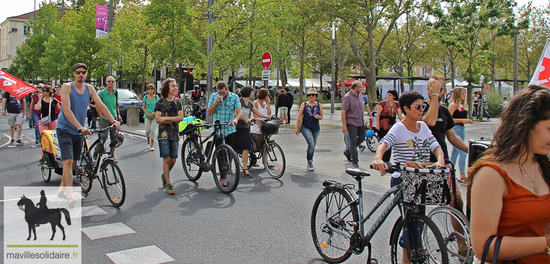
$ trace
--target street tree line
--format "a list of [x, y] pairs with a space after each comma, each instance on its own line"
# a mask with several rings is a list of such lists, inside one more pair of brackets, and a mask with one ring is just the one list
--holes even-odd
[[[245, 78], [256, 79], [261, 76], [260, 56], [263, 52], [270, 51], [273, 57], [273, 67], [280, 67], [283, 86], [290, 77], [307, 78], [314, 72], [331, 76], [332, 58], [332, 27], [336, 27], [336, 80], [341, 83], [349, 74], [365, 76], [371, 101], [375, 101], [375, 79], [377, 75], [416, 76], [415, 67], [429, 68], [434, 73], [478, 83], [481, 75], [485, 75], [485, 82], [505, 78], [513, 79], [513, 38], [518, 35], [519, 79], [528, 79], [532, 75], [550, 32], [549, 6], [541, 7], [529, 4], [514, 9], [514, 0], [391, 0], [369, 1], [341, 0], [216, 0], [212, 9], [217, 18], [209, 26], [205, 14], [209, 11], [207, 1], [191, 0], [151, 1], [129, 0], [114, 1], [115, 14], [112, 30], [106, 37], [95, 39], [95, 5], [109, 5], [105, 0], [78, 0], [61, 14], [61, 1], [52, 1], [41, 5], [34, 20], [30, 20], [31, 34], [23, 45], [17, 48], [17, 55], [8, 71], [25, 80], [70, 80], [74, 63], [83, 62], [89, 66], [89, 76], [95, 80], [107, 75], [109, 63], [124, 86], [134, 85], [140, 94], [146, 82], [151, 82], [153, 68], [167, 67], [169, 77], [176, 76], [177, 66], [194, 67], [194, 76], [198, 79], [207, 72], [208, 60], [213, 62], [215, 80], [230, 76], [235, 78], [241, 68], [245, 68]], [[207, 36], [214, 36], [214, 47], [212, 53], [207, 55]]]

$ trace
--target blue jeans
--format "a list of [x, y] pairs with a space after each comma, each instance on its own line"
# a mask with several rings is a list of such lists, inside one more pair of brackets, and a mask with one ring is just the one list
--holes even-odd
[[[450, 160], [455, 164], [455, 169], [457, 164], [456, 162], [457, 156], [459, 157], [458, 161], [458, 165], [460, 172], [461, 173], [465, 173], [465, 169], [466, 159], [467, 153], [460, 150], [455, 147], [453, 147]], [[465, 139], [465, 126], [454, 125], [453, 129], [456, 135], [464, 141]]]
[[307, 161], [311, 163], [313, 162], [313, 159], [315, 148], [319, 134], [320, 134], [320, 130], [314, 131], [311, 130], [305, 127], [302, 127], [301, 132], [306, 141], [308, 145], [307, 152]]
[[39, 127], [38, 125], [40, 120], [40, 115], [37, 114], [33, 112], [32, 114], [32, 118], [34, 122], [35, 128], [35, 138], [36, 140], [40, 140], [40, 136]]

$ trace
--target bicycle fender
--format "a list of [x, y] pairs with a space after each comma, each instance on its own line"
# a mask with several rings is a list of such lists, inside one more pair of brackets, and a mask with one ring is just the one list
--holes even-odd
[[397, 227], [397, 226], [402, 219], [402, 218], [403, 217], [399, 216], [392, 228], [392, 231], [391, 231], [389, 244], [391, 244], [391, 240], [394, 236], [394, 235], [397, 231], [397, 235], [399, 235], [401, 231], [401, 229], [397, 230], [396, 231]]

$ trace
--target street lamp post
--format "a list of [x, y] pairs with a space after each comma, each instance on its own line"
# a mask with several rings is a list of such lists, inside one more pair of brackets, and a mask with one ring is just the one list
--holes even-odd
[[[208, 102], [210, 95], [214, 91], [212, 90], [213, 84], [213, 63], [210, 57], [209, 59], [208, 57], [207, 79], [206, 98], [206, 103], [208, 106]], [[214, 14], [212, 10], [212, 6], [214, 5], [214, 0], [208, 0], [208, 11], [206, 15], [208, 18], [208, 25], [210, 25], [214, 20]], [[213, 47], [213, 39], [212, 35], [208, 36], [207, 52], [208, 56], [211, 54]], [[212, 116], [206, 116], [207, 122], [212, 123]]]
[[333, 23], [332, 28], [332, 72], [331, 91], [331, 113], [335, 112], [334, 100], [335, 96], [336, 85], [335, 66], [335, 47], [336, 43], [335, 34], [335, 27]]

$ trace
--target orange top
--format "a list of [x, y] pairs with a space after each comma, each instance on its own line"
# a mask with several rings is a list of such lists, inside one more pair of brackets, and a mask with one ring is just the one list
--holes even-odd
[[[472, 177], [482, 166], [489, 166], [499, 172], [507, 183], [508, 192], [503, 201], [503, 205], [497, 231], [497, 236], [532, 237], [545, 235], [544, 230], [546, 226], [550, 223], [550, 193], [545, 195], [539, 196], [528, 190], [510, 178], [505, 170], [493, 163], [485, 162], [476, 167]], [[546, 263], [550, 263], [550, 256], [544, 252], [520, 258], [516, 260], [519, 263], [527, 263], [531, 264]], [[493, 262], [488, 259], [487, 262]]]

